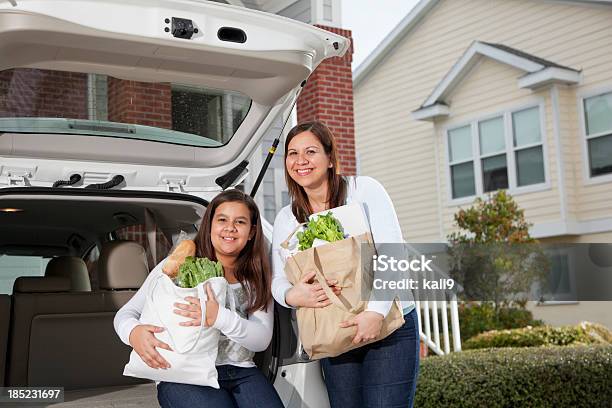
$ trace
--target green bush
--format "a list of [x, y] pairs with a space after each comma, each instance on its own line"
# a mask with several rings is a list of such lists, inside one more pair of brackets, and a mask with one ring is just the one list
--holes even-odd
[[511, 329], [529, 326], [540, 326], [544, 324], [541, 320], [534, 320], [531, 312], [523, 308], [513, 307], [500, 307], [496, 313], [494, 306], [490, 303], [469, 303], [459, 305], [459, 313], [460, 331], [462, 342], [478, 334], [492, 330], [507, 329]]
[[554, 345], [562, 346], [582, 344], [586, 345], [593, 344], [612, 344], [612, 332], [602, 325], [586, 322], [573, 326], [555, 327], [547, 326], [533, 327], [529, 326], [524, 328], [509, 330], [494, 330], [483, 333], [469, 339], [463, 343], [463, 349], [475, 349], [505, 347], [523, 347], [546, 346]]
[[574, 347], [555, 347], [508, 349], [471, 350], [439, 357], [430, 357], [422, 359], [415, 400], [415, 407], [422, 408], [455, 407], [486, 408], [527, 407], [539, 408], [550, 407], [609, 407], [612, 400], [612, 346], [576, 346]]
[[454, 225], [453, 232], [447, 236], [448, 245], [449, 275], [464, 289], [459, 293], [460, 299], [489, 300], [499, 306], [510, 306], [517, 302], [525, 302], [534, 283], [545, 283], [549, 262], [537, 240], [530, 236], [529, 231], [531, 224], [527, 222], [524, 213], [512, 196], [502, 189], [484, 198], [476, 198], [471, 207], [460, 209], [454, 216]]

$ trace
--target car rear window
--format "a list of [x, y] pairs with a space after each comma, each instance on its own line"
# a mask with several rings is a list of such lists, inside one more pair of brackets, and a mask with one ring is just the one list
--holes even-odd
[[[168, 256], [172, 247], [172, 244], [160, 230], [156, 228], [155, 241], [155, 251], [152, 251], [147, 235], [147, 231], [145, 225], [140, 224], [135, 226], [123, 227], [113, 232], [118, 240], [125, 240], [134, 241], [140, 244], [146, 251], [148, 260], [152, 262], [155, 265]], [[155, 254], [155, 258], [153, 261], [153, 252]]]
[[46, 258], [35, 256], [24, 256], [0, 255], [0, 294], [12, 295], [14, 281], [19, 277], [24, 276], [43, 276], [47, 265], [51, 258]]
[[103, 136], [144, 140], [202, 147], [215, 147], [224, 145], [231, 139], [246, 116], [251, 106], [251, 98], [236, 92], [181, 84], [142, 82], [123, 80], [104, 75], [84, 73], [19, 68], [0, 71], [0, 132], [25, 133], [53, 133]]

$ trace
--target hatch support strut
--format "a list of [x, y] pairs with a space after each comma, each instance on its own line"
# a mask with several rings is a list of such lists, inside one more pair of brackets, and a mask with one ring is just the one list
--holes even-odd
[[263, 179], [271, 161], [275, 153], [286, 126], [293, 110], [294, 109], [300, 94], [306, 84], [306, 79], [301, 84], [297, 92], [294, 100], [289, 110], [286, 118], [280, 131], [278, 136], [274, 140], [271, 147], [268, 151], [268, 154], [264, 162], [256, 180], [250, 194], [250, 196], [254, 198], [257, 191]]

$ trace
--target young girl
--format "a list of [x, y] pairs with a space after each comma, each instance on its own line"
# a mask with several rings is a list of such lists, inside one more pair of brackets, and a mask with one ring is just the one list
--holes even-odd
[[[271, 293], [271, 276], [258, 209], [252, 198], [237, 190], [228, 190], [215, 197], [207, 208], [195, 241], [196, 256], [222, 262], [225, 277], [234, 291], [236, 298], [236, 313], [217, 303], [211, 289], [207, 286], [206, 316], [203, 316], [199, 298], [186, 297], [186, 303], [175, 303], [175, 313], [189, 318], [182, 325], [191, 326], [203, 324], [221, 330], [221, 336], [216, 364], [220, 389], [194, 385], [160, 382], [157, 387], [159, 404], [164, 408], [174, 408], [199, 406], [224, 407], [283, 407], [280, 399], [274, 388], [255, 365], [252, 359], [255, 353], [266, 349], [272, 337], [273, 325], [273, 303]], [[138, 320], [143, 309], [150, 282], [161, 273], [162, 261], [151, 273], [141, 288], [129, 302], [119, 310], [114, 321], [115, 330], [124, 343], [131, 346], [149, 367], [163, 369], [170, 367], [168, 363], [155, 348], [171, 349], [153, 335], [164, 328], [148, 325], [141, 325]]]
[[[333, 135], [325, 125], [319, 122], [307, 122], [294, 127], [288, 134], [285, 144], [285, 175], [292, 204], [283, 208], [276, 217], [273, 235], [273, 261], [274, 275], [272, 289], [276, 301], [287, 307], [327, 307], [331, 303], [321, 286], [313, 281], [314, 271], [306, 275], [303, 280], [294, 286], [287, 280], [279, 246], [299, 224], [307, 221], [309, 215], [353, 202], [361, 203], [368, 216], [375, 243], [403, 243], [402, 232], [392, 202], [382, 185], [370, 177], [357, 177], [345, 178], [339, 174], [338, 153]], [[405, 324], [386, 338], [350, 351], [336, 357], [323, 359], [321, 363], [332, 408], [389, 407], [411, 407], [414, 396], [419, 362], [419, 347], [417, 317], [413, 302], [402, 302]], [[342, 328], [354, 327], [355, 333], [353, 342], [357, 344], [376, 338], [380, 333], [383, 321], [392, 306], [392, 301], [370, 301], [364, 311], [351, 320], [343, 323]]]

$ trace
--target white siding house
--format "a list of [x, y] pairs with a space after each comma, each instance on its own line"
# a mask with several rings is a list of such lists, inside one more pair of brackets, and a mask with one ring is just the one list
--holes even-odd
[[[532, 235], [546, 242], [589, 243], [612, 243], [612, 1], [478, 0], [422, 0], [356, 71], [354, 80], [356, 141], [362, 173], [376, 177], [386, 186], [396, 206], [405, 236], [411, 242], [443, 242], [453, 229], [453, 216], [459, 208], [472, 203], [474, 198], [501, 189], [508, 189], [525, 212], [528, 221], [533, 223]], [[556, 324], [571, 323], [587, 318], [612, 326], [612, 317], [603, 312], [611, 306], [602, 302], [581, 302], [577, 304], [533, 305], [535, 316]]]

